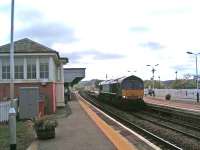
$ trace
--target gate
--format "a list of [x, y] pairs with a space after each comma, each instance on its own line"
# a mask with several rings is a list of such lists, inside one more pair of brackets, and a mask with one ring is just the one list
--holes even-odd
[[22, 87], [20, 88], [19, 105], [19, 115], [20, 119], [30, 119], [36, 117], [38, 113], [38, 109], [39, 95], [39, 88], [37, 87]]

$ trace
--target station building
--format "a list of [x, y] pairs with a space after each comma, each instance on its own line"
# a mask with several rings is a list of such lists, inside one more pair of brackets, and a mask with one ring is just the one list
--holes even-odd
[[[14, 42], [14, 58], [15, 68], [14, 66], [15, 77], [14, 81], [15, 87], [15, 97], [18, 98], [19, 96], [19, 91], [20, 87], [38, 87], [39, 91], [40, 99], [46, 99], [50, 108], [51, 113], [56, 111], [56, 106], [58, 106], [64, 102], [64, 71], [63, 66], [68, 62], [68, 58], [61, 58], [58, 52], [41, 44], [31, 40], [27, 38]], [[5, 44], [7, 45], [0, 46], [0, 101], [5, 100], [9, 98], [10, 92], [9, 94], [10, 89], [9, 85], [10, 81], [10, 62], [9, 60], [10, 44]]]

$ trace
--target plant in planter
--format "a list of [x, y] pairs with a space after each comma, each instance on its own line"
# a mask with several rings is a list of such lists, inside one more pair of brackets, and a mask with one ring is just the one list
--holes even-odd
[[46, 139], [55, 138], [55, 128], [56, 128], [58, 124], [56, 120], [51, 120], [44, 118], [39, 118], [41, 119], [36, 119], [34, 122], [34, 128], [36, 132], [38, 139]]

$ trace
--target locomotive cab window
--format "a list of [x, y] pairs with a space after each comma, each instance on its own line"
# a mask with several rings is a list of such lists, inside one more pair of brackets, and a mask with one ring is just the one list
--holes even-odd
[[130, 80], [125, 80], [122, 84], [122, 88], [125, 89], [140, 89], [144, 88], [143, 82], [142, 82], [138, 80], [131, 80], [131, 83]]

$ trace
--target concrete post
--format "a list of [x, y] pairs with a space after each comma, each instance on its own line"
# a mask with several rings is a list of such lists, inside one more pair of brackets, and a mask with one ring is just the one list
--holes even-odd
[[27, 79], [27, 58], [25, 56], [23, 62], [24, 75], [24, 79]]
[[0, 80], [2, 80], [2, 58], [0, 58]]
[[10, 150], [16, 150], [16, 146], [17, 148], [16, 143], [16, 112], [14, 108], [12, 106], [9, 110], [9, 126], [10, 140]]

